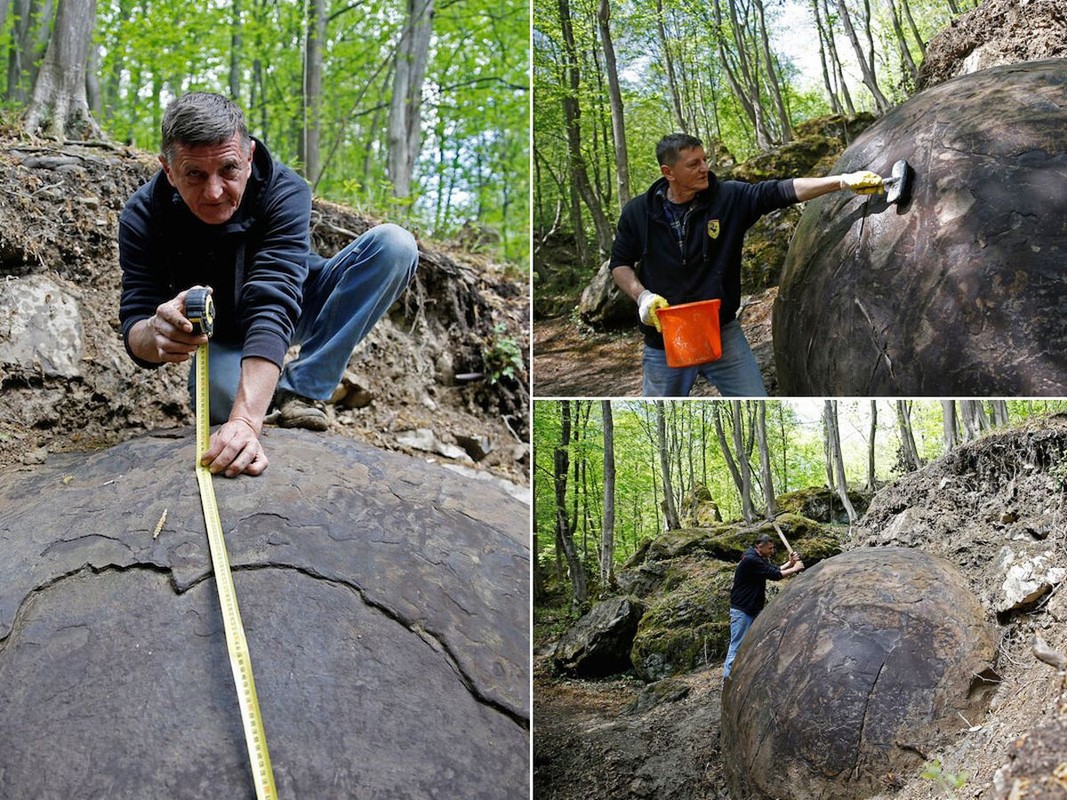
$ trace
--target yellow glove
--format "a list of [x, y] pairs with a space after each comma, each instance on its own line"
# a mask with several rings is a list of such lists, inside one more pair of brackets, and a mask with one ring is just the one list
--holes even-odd
[[876, 194], [884, 192], [884, 183], [883, 178], [874, 172], [866, 171], [851, 173], [840, 175], [840, 188], [849, 189], [858, 194], [867, 195]]
[[646, 289], [638, 297], [639, 316], [642, 323], [655, 326], [656, 330], [662, 332], [661, 325], [655, 312], [662, 308], [669, 308], [669, 303], [665, 298]]

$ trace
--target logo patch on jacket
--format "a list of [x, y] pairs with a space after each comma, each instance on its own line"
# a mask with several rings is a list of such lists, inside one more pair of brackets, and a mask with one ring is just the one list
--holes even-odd
[[720, 223], [719, 219], [713, 219], [708, 221], [707, 226], [707, 232], [709, 237], [713, 239], [717, 239], [720, 232]]

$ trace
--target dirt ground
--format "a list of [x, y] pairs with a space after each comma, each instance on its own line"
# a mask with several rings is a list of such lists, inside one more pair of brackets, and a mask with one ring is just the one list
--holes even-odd
[[[539, 398], [562, 397], [640, 397], [642, 393], [641, 356], [643, 344], [642, 336], [636, 328], [619, 331], [598, 332], [570, 317], [535, 319], [533, 326], [534, 393]], [[774, 287], [760, 294], [744, 298], [740, 321], [755, 355], [770, 396], [775, 394], [777, 386], [771, 331], [772, 308], [778, 290]], [[719, 396], [714, 388], [699, 377], [691, 396]]]

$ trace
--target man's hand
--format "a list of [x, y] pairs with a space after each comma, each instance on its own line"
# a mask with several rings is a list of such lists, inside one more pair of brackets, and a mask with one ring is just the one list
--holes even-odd
[[178, 363], [187, 361], [200, 345], [207, 343], [208, 338], [205, 334], [193, 334], [193, 325], [185, 316], [185, 299], [188, 291], [183, 291], [173, 299], [157, 307], [155, 315], [136, 324], [131, 331], [129, 339], [131, 350], [140, 358], [151, 363]]
[[882, 193], [884, 189], [884, 182], [882, 177], [872, 171], [862, 171], [844, 174], [840, 176], [840, 189], [851, 189], [855, 194], [868, 195]]
[[259, 432], [250, 421], [239, 418], [232, 418], [212, 434], [209, 447], [201, 462], [205, 466], [214, 474], [221, 473], [230, 478], [243, 474], [257, 476], [263, 473], [270, 464], [258, 438]]
[[655, 326], [656, 330], [662, 332], [661, 325], [655, 312], [662, 308], [669, 308], [669, 303], [665, 298], [646, 289], [640, 295], [637, 300], [639, 312], [639, 317], [642, 323]]
[[799, 561], [799, 557], [796, 551], [790, 551], [787, 566], [792, 566]]

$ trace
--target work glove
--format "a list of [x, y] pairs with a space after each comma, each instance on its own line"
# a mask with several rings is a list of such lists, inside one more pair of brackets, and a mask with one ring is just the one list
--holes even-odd
[[638, 306], [640, 321], [645, 324], [654, 326], [656, 330], [662, 332], [661, 325], [655, 312], [662, 308], [669, 308], [669, 303], [665, 298], [646, 289], [638, 296]]
[[882, 177], [872, 171], [862, 171], [840, 175], [840, 188], [849, 189], [857, 194], [866, 195], [878, 194], [884, 192], [884, 182]]

